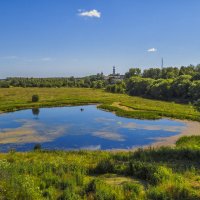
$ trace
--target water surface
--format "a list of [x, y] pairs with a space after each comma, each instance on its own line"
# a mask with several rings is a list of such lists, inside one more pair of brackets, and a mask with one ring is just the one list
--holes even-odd
[[3, 114], [0, 115], [0, 151], [7, 151], [11, 149], [15, 149], [18, 151], [25, 151], [32, 150], [35, 144], [40, 143], [44, 149], [57, 149], [61, 150], [76, 149], [128, 149], [145, 145], [149, 145], [155, 142], [157, 138], [174, 136], [182, 132], [186, 125], [183, 123], [168, 119], [154, 120], [144, 120], [130, 119], [116, 116], [115, 114], [97, 109], [95, 105], [91, 105], [89, 106], [61, 107], [55, 108], [50, 108], [32, 109]]

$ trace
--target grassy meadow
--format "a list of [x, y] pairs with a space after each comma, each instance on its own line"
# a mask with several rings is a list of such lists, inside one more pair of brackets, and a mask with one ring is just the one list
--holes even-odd
[[[174, 148], [164, 148], [154, 149], [150, 148], [144, 150], [140, 149], [134, 152], [118, 152], [96, 151], [77, 151], [73, 152], [55, 151], [45, 151], [39, 150], [23, 153], [19, 153], [12, 151], [6, 154], [0, 154], [0, 199], [13, 200], [25, 199], [30, 200], [50, 199], [55, 200], [76, 200], [80, 199], [97, 200], [187, 200], [196, 200], [200, 199], [200, 151], [192, 146], [185, 148], [179, 145]], [[193, 138], [185, 138], [184, 143], [190, 142]]]
[[[189, 119], [191, 120], [200, 121], [200, 113], [195, 110], [192, 105], [188, 104], [178, 104], [173, 102], [169, 102], [147, 99], [139, 97], [135, 97], [129, 96], [125, 94], [118, 94], [108, 93], [102, 90], [81, 88], [4, 88], [0, 88], [0, 111], [3, 112], [13, 111], [21, 109], [36, 107], [44, 107], [72, 105], [89, 104], [93, 103], [100, 104], [99, 107], [106, 110], [113, 111], [118, 115], [123, 116], [136, 118], [143, 119], [158, 119], [162, 117], [170, 117], [180, 119]], [[36, 103], [32, 103], [31, 100], [33, 94], [39, 95], [40, 101]]]
[[[0, 153], [0, 199], [5, 200], [77, 200], [81, 199], [94, 200], [200, 200], [200, 136], [182, 137], [177, 142], [175, 147], [167, 147], [140, 149], [131, 152], [87, 151], [56, 151], [34, 150], [30, 152], [16, 152], [13, 150], [7, 153]], [[187, 119], [200, 121], [200, 114], [191, 105], [177, 104], [172, 102], [168, 102], [145, 99], [138, 97], [133, 97], [123, 94], [117, 94], [107, 93], [102, 90], [73, 88], [11, 88], [7, 89], [0, 89], [0, 112], [6, 112], [35, 107], [43, 107], [90, 104], [94, 103], [99, 105], [100, 108], [115, 112], [117, 115], [142, 119], [158, 119], [162, 117], [171, 117], [181, 119]], [[32, 104], [31, 99], [33, 94], [39, 95], [40, 101]]]

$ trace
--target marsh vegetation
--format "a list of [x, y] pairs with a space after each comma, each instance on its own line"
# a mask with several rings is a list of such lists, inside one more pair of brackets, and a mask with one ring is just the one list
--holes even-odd
[[[199, 143], [190, 146], [193, 137], [186, 137], [177, 141], [177, 147], [173, 148], [168, 147], [155, 149], [151, 148], [145, 150], [139, 149], [134, 152], [117, 152], [95, 151], [78, 151], [74, 152], [52, 151], [44, 151], [37, 148], [34, 152], [20, 153], [12, 151], [6, 154], [0, 154], [0, 199], [16, 200], [21, 199], [68, 199], [72, 200], [83, 199], [93, 199], [100, 200], [104, 199], [123, 200], [132, 199], [141, 200], [164, 200], [168, 199], [185, 200], [196, 200], [200, 199], [200, 165], [199, 156], [200, 158]], [[184, 141], [184, 146], [179, 145]], [[199, 136], [195, 139], [199, 140]]]
[[[200, 199], [200, 167], [199, 136], [182, 138], [177, 143], [176, 148], [166, 147], [158, 148], [140, 149], [134, 152], [81, 151], [70, 152], [60, 151], [46, 151], [36, 147], [35, 151], [23, 153], [18, 153], [13, 150], [5, 154], [0, 153], [0, 199], [16, 200], [21, 199], [56, 199], [60, 200], [68, 199], [75, 200], [79, 199], [114, 200], [125, 200], [129, 199], [150, 200], [196, 200]], [[102, 90], [73, 88], [0, 88], [0, 108], [1, 112], [14, 111], [20, 109], [59, 106], [73, 105], [100, 104], [100, 108], [115, 112], [117, 115], [145, 119], [158, 119], [164, 117], [170, 117], [182, 119], [200, 120], [200, 114], [192, 105], [146, 99], [139, 97], [132, 97], [125, 94], [118, 94], [108, 93]], [[40, 102], [32, 102], [31, 98], [33, 94], [38, 94], [40, 98]]]

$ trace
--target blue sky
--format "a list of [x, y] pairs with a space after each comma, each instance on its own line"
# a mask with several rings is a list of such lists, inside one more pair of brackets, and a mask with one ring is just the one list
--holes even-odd
[[113, 64], [117, 67], [117, 71], [121, 73], [125, 72], [131, 67], [140, 67], [144, 68], [160, 66], [161, 58], [164, 57], [164, 62], [165, 66], [177, 66], [200, 63], [200, 0], [100, 0], [0, 0], [0, 78], [11, 76], [30, 76], [34, 77], [61, 76], [83, 76], [89, 74], [95, 74], [102, 71], [106, 74], [111, 73]]

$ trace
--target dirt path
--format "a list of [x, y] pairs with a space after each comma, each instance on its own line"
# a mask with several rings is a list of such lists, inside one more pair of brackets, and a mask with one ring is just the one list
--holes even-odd
[[117, 107], [123, 110], [128, 111], [133, 111], [135, 110], [126, 106], [121, 105], [120, 102], [115, 102], [111, 104], [113, 105], [111, 106]]

